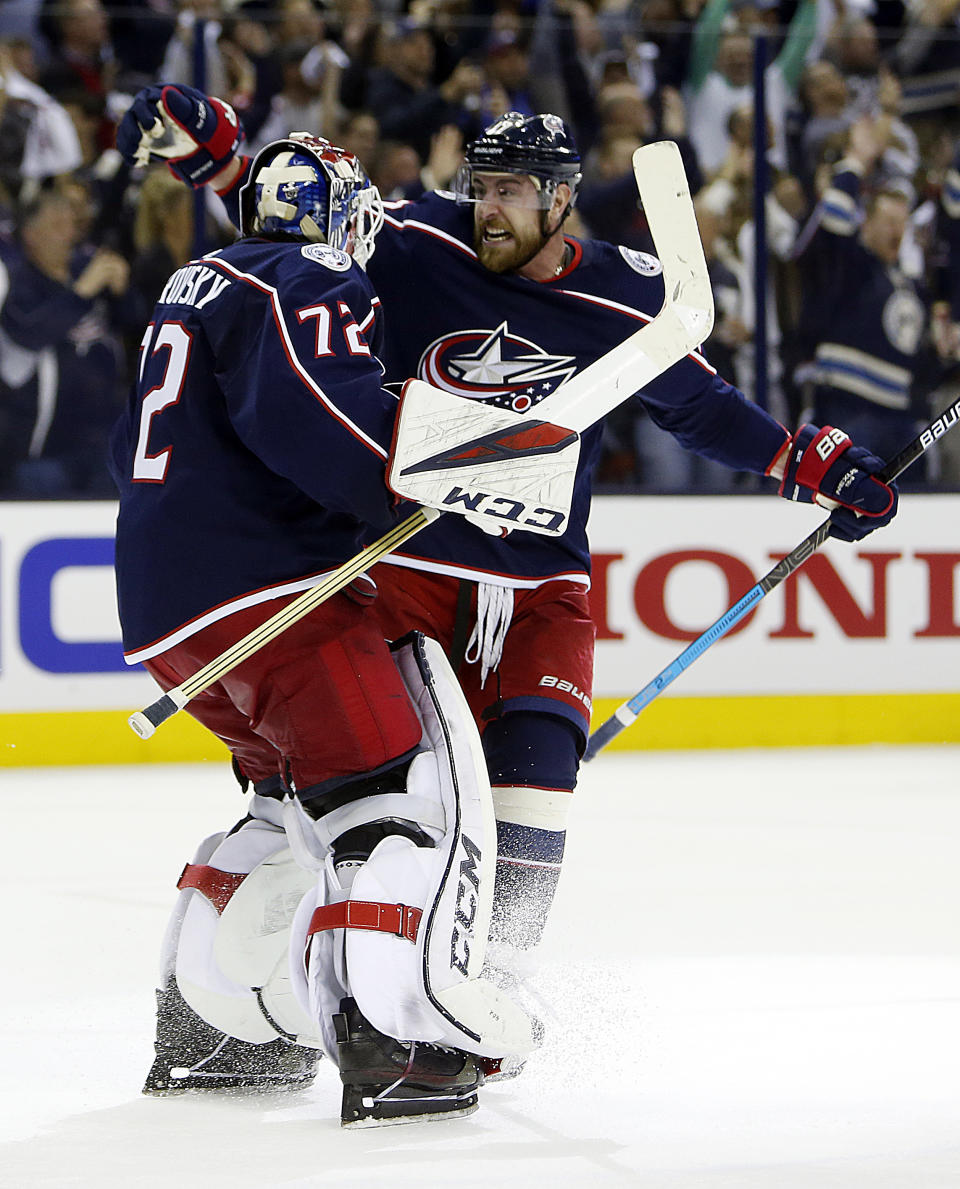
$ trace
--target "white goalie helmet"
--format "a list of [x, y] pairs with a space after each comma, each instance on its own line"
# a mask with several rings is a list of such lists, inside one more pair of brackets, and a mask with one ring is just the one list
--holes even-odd
[[243, 235], [268, 235], [322, 243], [350, 253], [363, 268], [375, 249], [375, 239], [384, 221], [381, 195], [353, 154], [309, 133], [298, 132], [264, 146], [253, 160], [248, 180], [240, 192], [241, 231]]

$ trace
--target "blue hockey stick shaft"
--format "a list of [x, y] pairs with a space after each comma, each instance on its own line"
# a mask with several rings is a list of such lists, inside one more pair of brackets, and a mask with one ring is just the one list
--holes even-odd
[[[695, 640], [673, 661], [636, 694], [618, 707], [614, 714], [590, 735], [583, 759], [589, 761], [637, 718], [644, 709], [713, 644], [722, 637], [767, 594], [799, 568], [829, 538], [831, 521], [827, 519], [810, 534]], [[904, 471], [960, 420], [960, 399], [951, 405], [879, 471], [878, 478], [885, 482], [891, 481]]]

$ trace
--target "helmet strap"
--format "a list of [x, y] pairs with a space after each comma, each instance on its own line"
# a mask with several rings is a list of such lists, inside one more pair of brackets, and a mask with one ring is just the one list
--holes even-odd
[[558, 232], [569, 215], [573, 207], [573, 196], [572, 191], [569, 199], [560, 216], [558, 223], [552, 231], [548, 230], [548, 220], [553, 207], [553, 201], [556, 195], [559, 183], [553, 179], [549, 179], [543, 184], [544, 192], [550, 196], [550, 205], [542, 210], [541, 219], [541, 231], [545, 238]]

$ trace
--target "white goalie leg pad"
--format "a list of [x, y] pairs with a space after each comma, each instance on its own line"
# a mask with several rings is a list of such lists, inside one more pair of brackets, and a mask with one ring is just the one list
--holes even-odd
[[[307, 845], [313, 858], [314, 884], [301, 900], [292, 923], [289, 968], [291, 983], [302, 1012], [311, 1020], [326, 1056], [338, 1065], [338, 1050], [333, 1020], [343, 998], [348, 995], [342, 930], [311, 933], [311, 924], [315, 913], [320, 907], [346, 902], [349, 892], [338, 879], [331, 852], [318, 856], [316, 843], [312, 841]], [[308, 834], [314, 828], [299, 803], [291, 800], [284, 808], [289, 822], [288, 833]], [[303, 850], [300, 861], [306, 866], [309, 861]], [[298, 826], [291, 824], [298, 819]]]
[[282, 804], [271, 798], [254, 795], [249, 809], [253, 819], [222, 839], [202, 865], [189, 865], [180, 882], [187, 901], [176, 945], [176, 979], [183, 998], [207, 1023], [232, 1036], [251, 1043], [266, 1043], [280, 1036], [304, 1045], [319, 1047], [315, 1026], [301, 1010], [290, 983], [289, 968], [290, 929], [297, 906], [314, 881], [294, 860], [282, 828]]
[[403, 389], [388, 470], [388, 485], [398, 494], [423, 505], [462, 514], [497, 528], [519, 529], [556, 537], [566, 531], [580, 451], [579, 433], [537, 418], [536, 410], [527, 415], [460, 398], [418, 380], [408, 380]]
[[[175, 976], [178, 949], [183, 922], [188, 906], [193, 898], [193, 890], [188, 887], [179, 891], [168, 921], [161, 948], [159, 979], [158, 985], [161, 989], [167, 986]], [[221, 831], [204, 839], [196, 850], [189, 866], [198, 867], [208, 865], [211, 856], [226, 836], [226, 831]]]
[[[316, 891], [302, 903], [293, 926], [292, 966], [294, 980], [310, 1015], [327, 1023], [344, 993], [351, 995], [368, 1021], [378, 1030], [397, 1039], [425, 1041], [492, 1057], [526, 1053], [536, 1046], [531, 1018], [498, 987], [480, 977], [491, 916], [496, 859], [496, 833], [491, 794], [479, 736], [463, 695], [439, 644], [417, 634], [396, 653], [396, 661], [424, 726], [424, 748], [409, 765], [406, 794], [373, 797], [345, 806], [311, 824], [295, 801], [284, 807], [293, 851], [312, 850], [319, 877]], [[336, 837], [355, 825], [388, 817], [410, 820], [434, 840], [435, 846], [421, 846], [400, 834], [384, 837], [357, 871], [348, 892], [337, 879], [329, 849]], [[335, 1060], [336, 1048], [328, 1034], [325, 1047]]]

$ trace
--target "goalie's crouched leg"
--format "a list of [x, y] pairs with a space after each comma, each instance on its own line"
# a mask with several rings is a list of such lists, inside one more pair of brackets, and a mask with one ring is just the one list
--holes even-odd
[[480, 976], [492, 909], [496, 840], [492, 800], [479, 737], [464, 698], [439, 645], [416, 633], [395, 647], [395, 660], [424, 729], [422, 746], [404, 766], [330, 791], [305, 789], [283, 807], [290, 846], [302, 865], [316, 870], [316, 886], [301, 902], [292, 926], [291, 973], [302, 1012], [316, 1022], [327, 1053], [339, 1065], [343, 1087], [341, 1122], [348, 1126], [367, 1126], [465, 1114], [476, 1109], [478, 1087], [489, 1059], [529, 1052], [535, 1045], [533, 1021], [500, 989]]
[[180, 877], [179, 892], [163, 947], [154, 1062], [144, 1085], [144, 1094], [165, 1094], [197, 1089], [296, 1089], [312, 1083], [320, 1056], [320, 1045], [291, 995], [288, 958], [289, 930], [296, 906], [313, 880], [293, 860], [282, 828], [280, 801], [257, 793], [251, 798], [250, 815], [231, 832], [206, 838]]

